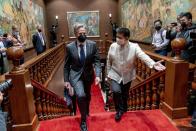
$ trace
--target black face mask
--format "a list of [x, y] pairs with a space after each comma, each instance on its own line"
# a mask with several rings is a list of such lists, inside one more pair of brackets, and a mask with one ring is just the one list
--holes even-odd
[[41, 32], [43, 30], [39, 29], [38, 28], [38, 32]]
[[157, 31], [161, 29], [161, 26], [155, 26], [155, 28]]
[[78, 41], [82, 43], [86, 40], [87, 36], [86, 38], [86, 35], [81, 35], [78, 37]]
[[187, 26], [185, 22], [181, 22], [181, 24], [182, 28], [186, 28], [186, 26]]

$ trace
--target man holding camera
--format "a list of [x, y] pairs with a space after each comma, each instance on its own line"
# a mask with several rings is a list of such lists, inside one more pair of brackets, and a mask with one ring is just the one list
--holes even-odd
[[[4, 114], [2, 111], [1, 106], [0, 107], [0, 131], [6, 131], [6, 126]], [[3, 95], [0, 91], [0, 105], [2, 103], [3, 99]]]
[[[196, 48], [191, 37], [190, 36], [191, 32], [196, 32], [196, 25], [192, 23], [192, 14], [190, 12], [180, 13], [178, 20], [179, 18], [179, 23], [175, 25], [171, 25], [173, 24], [171, 23], [166, 34], [166, 38], [172, 40], [176, 38], [184, 38], [186, 41], [186, 45], [183, 51], [182, 52], [181, 57], [185, 60], [186, 60], [191, 63], [195, 63], [196, 49]], [[171, 31], [173, 29], [176, 31]], [[177, 28], [174, 28], [175, 27]]]

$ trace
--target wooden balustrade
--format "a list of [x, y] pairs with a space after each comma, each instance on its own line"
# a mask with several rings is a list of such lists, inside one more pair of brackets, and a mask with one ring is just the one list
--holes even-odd
[[130, 89], [129, 92], [129, 96], [130, 96], [128, 101], [129, 109], [130, 110], [142, 110], [157, 109], [161, 106], [160, 105], [164, 98], [162, 92], [163, 94], [164, 86], [165, 88], [164, 83], [165, 71], [161, 71], [163, 72], [157, 72], [152, 75], [146, 79]]
[[[55, 47], [50, 49], [45, 52], [26, 62], [22, 65], [19, 65], [18, 62], [20, 57], [24, 55], [20, 48], [16, 47], [12, 47], [9, 49], [8, 56], [13, 62], [14, 66], [12, 70], [9, 74], [6, 74], [6, 79], [12, 79], [13, 85], [13, 89], [8, 91], [6, 96], [10, 96], [5, 99], [6, 103], [5, 107], [11, 107], [9, 108], [3, 108], [8, 111], [10, 115], [9, 121], [10, 125], [10, 130], [15, 131], [34, 131], [38, 125], [39, 120], [45, 120], [60, 117], [69, 114], [69, 111], [64, 100], [56, 95], [52, 92], [42, 87], [46, 87], [52, 78], [54, 74], [64, 60], [65, 52], [65, 43], [61, 43]], [[31, 85], [31, 80], [33, 81]]]
[[62, 43], [51, 49], [46, 52], [45, 52], [34, 58], [26, 62], [22, 65], [24, 69], [25, 68], [28, 69], [30, 73], [30, 78], [37, 81], [38, 82], [45, 85], [43, 86], [47, 87], [48, 84], [54, 74], [62, 62], [63, 62], [65, 54], [65, 43]]
[[136, 76], [137, 74], [136, 78], [140, 81], [144, 81], [143, 80], [149, 77], [154, 73], [156, 72], [155, 69], [151, 68], [153, 69], [150, 68], [143, 62], [139, 59], [136, 59], [135, 63], [136, 71]]
[[33, 91], [35, 104], [36, 112], [40, 121], [50, 119], [56, 118], [64, 116], [70, 115], [70, 111], [67, 106], [66, 103], [66, 101], [62, 98], [61, 98], [57, 95], [51, 91], [47, 89], [42, 85], [34, 80], [32, 80], [31, 83], [33, 87]]

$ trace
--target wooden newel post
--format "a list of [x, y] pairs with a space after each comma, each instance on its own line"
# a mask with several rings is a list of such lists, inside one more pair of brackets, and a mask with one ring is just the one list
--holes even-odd
[[181, 39], [176, 39], [172, 41], [172, 48], [175, 52], [178, 55], [169, 61], [166, 62], [166, 69], [165, 88], [165, 92], [163, 106], [162, 110], [172, 119], [182, 118], [187, 117], [187, 99], [188, 81], [189, 63], [186, 62], [181, 59], [179, 54], [184, 47], [185, 43], [185, 41], [184, 40], [180, 38]]
[[13, 121], [12, 130], [15, 131], [34, 131], [36, 128], [38, 124], [38, 119], [36, 114], [35, 109], [33, 94], [33, 88], [31, 84], [30, 79], [29, 71], [22, 68], [22, 67], [19, 63], [19, 59], [23, 56], [24, 52], [22, 48], [18, 47], [12, 47], [8, 49], [7, 54], [9, 59], [13, 61], [14, 66], [11, 72], [7, 75], [6, 74], [6, 79], [12, 79], [13, 85], [13, 89], [8, 92], [10, 97], [11, 116]]

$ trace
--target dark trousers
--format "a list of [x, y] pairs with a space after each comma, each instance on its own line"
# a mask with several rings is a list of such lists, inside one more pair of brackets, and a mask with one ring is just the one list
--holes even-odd
[[155, 50], [155, 54], [156, 53], [163, 56], [167, 56], [167, 50], [165, 49], [161, 50]]
[[38, 55], [46, 51], [46, 46], [43, 46], [43, 50], [41, 51], [37, 51], [37, 55]]
[[124, 84], [121, 82], [120, 84], [118, 83], [114, 80], [113, 79], [111, 84], [112, 86], [113, 98], [115, 106], [116, 113], [117, 112], [126, 112], [128, 107], [127, 101], [128, 101], [129, 94], [129, 90], [131, 85], [131, 82], [127, 83], [128, 84]]
[[6, 122], [4, 114], [1, 110], [0, 108], [0, 131], [6, 131], [7, 130], [6, 127]]
[[78, 104], [79, 109], [81, 114], [81, 119], [82, 121], [86, 121], [86, 117], [88, 113], [89, 115], [89, 108], [91, 97], [91, 92], [90, 94], [91, 88], [91, 83], [86, 81], [82, 79], [80, 79], [76, 84], [74, 87], [75, 92]]

